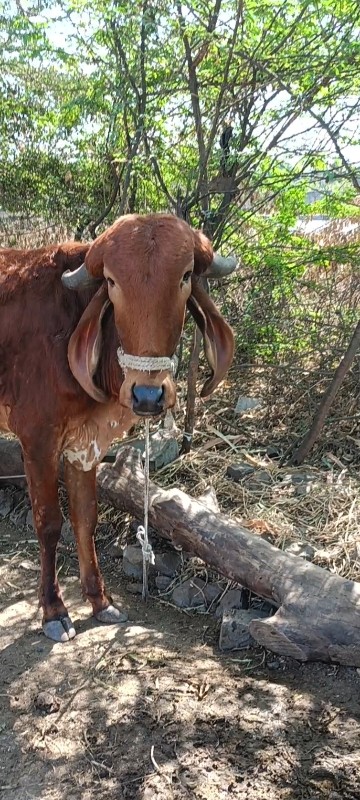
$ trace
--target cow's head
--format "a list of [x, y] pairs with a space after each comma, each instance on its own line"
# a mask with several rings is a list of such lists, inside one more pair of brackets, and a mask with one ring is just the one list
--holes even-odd
[[211, 243], [202, 233], [192, 230], [187, 223], [169, 214], [145, 215], [126, 215], [119, 219], [90, 246], [83, 265], [75, 271], [64, 273], [62, 280], [66, 287], [79, 290], [88, 287], [98, 281], [99, 288], [88, 305], [69, 343], [68, 353], [70, 366], [75, 377], [89, 395], [98, 401], [106, 401], [106, 397], [94, 381], [102, 347], [101, 322], [108, 305], [112, 304], [119, 343], [118, 358], [124, 374], [119, 399], [122, 404], [142, 416], [156, 415], [175, 404], [175, 389], [170, 362], [180, 339], [187, 307], [202, 331], [207, 359], [211, 368], [211, 375], [201, 391], [203, 397], [209, 395], [223, 378], [232, 360], [234, 347], [233, 332], [199, 282], [200, 277], [226, 274], [234, 269], [234, 259], [224, 259], [213, 252]]

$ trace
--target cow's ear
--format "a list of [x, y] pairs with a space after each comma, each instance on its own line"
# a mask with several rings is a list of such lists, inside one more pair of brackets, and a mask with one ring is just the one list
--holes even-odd
[[209, 239], [200, 231], [193, 230], [194, 248], [194, 271], [196, 275], [203, 275], [210, 269], [213, 258], [213, 248]]
[[88, 304], [75, 330], [70, 338], [68, 346], [68, 360], [71, 371], [77, 381], [87, 394], [98, 402], [105, 402], [109, 399], [105, 394], [94, 382], [94, 378], [100, 359], [102, 343], [102, 330], [101, 323], [106, 310], [110, 304], [106, 285], [103, 284]]
[[232, 362], [234, 353], [234, 333], [219, 311], [207, 293], [201, 286], [194, 276], [192, 282], [192, 292], [187, 304], [189, 310], [202, 333], [203, 337], [205, 354], [211, 370], [211, 375], [206, 381], [201, 391], [201, 397], [208, 397], [223, 379]]

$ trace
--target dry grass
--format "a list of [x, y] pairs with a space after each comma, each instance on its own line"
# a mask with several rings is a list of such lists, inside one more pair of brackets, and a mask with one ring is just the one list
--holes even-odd
[[29, 219], [20, 215], [0, 216], [0, 247], [6, 248], [11, 247], [18, 248], [31, 249], [66, 241], [73, 238], [73, 230], [68, 226], [57, 223], [51, 224], [40, 219]]
[[[305, 542], [315, 548], [314, 562], [349, 579], [360, 580], [360, 484], [358, 468], [360, 459], [360, 440], [347, 434], [343, 440], [348, 441], [347, 462], [336, 455], [337, 441], [333, 444], [325, 434], [306, 465], [297, 468], [281, 466], [281, 458], [288, 449], [289, 441], [293, 441], [291, 417], [286, 421], [282, 419], [271, 429], [266, 425], [270, 414], [263, 390], [264, 404], [262, 408], [242, 416], [235, 415], [231, 398], [236, 387], [229, 381], [222, 392], [206, 404], [199, 401], [193, 451], [157, 472], [154, 481], [165, 488], [177, 487], [198, 498], [210, 485], [215, 492], [221, 512], [245, 525], [256, 535], [263, 536], [278, 548], [283, 549], [292, 542]], [[121, 530], [123, 542], [134, 540], [135, 536], [128, 515], [115, 513], [113, 509], [102, 507], [100, 520], [103, 524], [102, 547], [105, 554]], [[254, 471], [239, 482], [234, 482], [227, 474], [227, 467], [241, 462], [251, 466]], [[194, 560], [191, 575], [204, 573], [204, 567]], [[348, 429], [353, 430], [354, 423], [349, 418]], [[181, 419], [178, 411], [177, 423], [181, 429]], [[182, 573], [181, 582], [190, 575]]]

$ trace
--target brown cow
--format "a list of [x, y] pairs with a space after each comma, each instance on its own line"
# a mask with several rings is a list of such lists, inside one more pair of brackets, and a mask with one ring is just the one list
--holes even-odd
[[198, 276], [230, 271], [234, 266], [233, 259], [223, 259], [214, 253], [210, 243], [203, 234], [194, 231], [184, 222], [170, 215], [131, 215], [122, 217], [92, 244], [68, 243], [30, 251], [0, 250], [0, 429], [14, 432], [21, 442], [35, 525], [40, 544], [41, 566], [40, 598], [43, 610], [43, 629], [46, 636], [59, 642], [75, 637], [75, 630], [62, 599], [56, 575], [56, 550], [62, 523], [58, 497], [58, 472], [60, 455], [64, 456], [64, 471], [69, 500], [70, 516], [77, 543], [82, 588], [98, 620], [109, 623], [125, 621], [127, 616], [114, 606], [105, 591], [95, 552], [94, 533], [97, 520], [96, 485], [96, 467], [113, 439], [123, 436], [141, 416], [157, 416], [175, 404], [175, 391], [170, 366], [182, 329], [187, 306], [202, 331], [211, 374], [202, 391], [203, 396], [209, 395], [223, 378], [232, 360], [234, 344], [232, 331], [199, 283]]

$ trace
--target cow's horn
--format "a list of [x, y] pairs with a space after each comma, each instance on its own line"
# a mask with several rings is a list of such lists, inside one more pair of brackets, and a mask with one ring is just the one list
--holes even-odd
[[63, 273], [61, 277], [62, 283], [68, 288], [74, 290], [81, 289], [85, 289], [93, 287], [98, 281], [98, 279], [93, 277], [87, 270], [85, 263], [73, 271], [68, 270]]
[[236, 269], [237, 265], [237, 260], [234, 256], [224, 257], [214, 251], [213, 259], [211, 264], [208, 269], [206, 273], [206, 277], [213, 278], [221, 278], [226, 276], [232, 273]]

